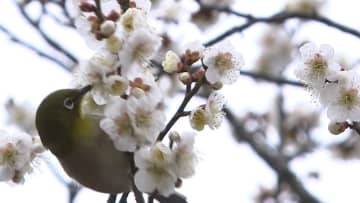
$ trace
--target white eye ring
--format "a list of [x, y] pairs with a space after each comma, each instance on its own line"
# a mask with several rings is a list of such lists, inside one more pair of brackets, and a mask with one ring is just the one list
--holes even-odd
[[74, 103], [73, 99], [67, 97], [67, 98], [64, 99], [64, 107], [69, 110], [73, 110], [74, 108]]

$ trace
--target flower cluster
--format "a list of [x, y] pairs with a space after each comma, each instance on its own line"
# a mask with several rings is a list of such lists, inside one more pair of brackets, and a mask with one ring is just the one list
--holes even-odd
[[[149, 66], [155, 57], [154, 53], [160, 52], [161, 38], [155, 31], [151, 24], [149, 13], [151, 2], [147, 0], [133, 0], [126, 6], [115, 0], [100, 1], [101, 8], [92, 0], [80, 0], [77, 5], [78, 15], [76, 19], [77, 28], [84, 36], [87, 43], [95, 52], [89, 60], [81, 62], [74, 75], [74, 83], [80, 87], [91, 85], [90, 93], [86, 95], [82, 103], [81, 111], [86, 114], [100, 116], [100, 127], [113, 142], [115, 148], [119, 151], [133, 153], [135, 165], [138, 169], [134, 176], [135, 185], [140, 191], [150, 193], [157, 192], [162, 195], [167, 196], [173, 193], [175, 187], [180, 185], [182, 178], [188, 178], [194, 174], [197, 158], [194, 149], [194, 133], [186, 132], [181, 135], [175, 132], [169, 133], [170, 145], [166, 146], [161, 142], [162, 136], [165, 125], [164, 102], [164, 95]], [[164, 71], [169, 74], [177, 75], [179, 80], [186, 86], [186, 97], [193, 96], [201, 85], [208, 85], [214, 90], [219, 90], [224, 85], [234, 84], [240, 75], [240, 68], [245, 64], [241, 54], [237, 52], [230, 42], [224, 41], [212, 47], [206, 48], [199, 42], [195, 42], [185, 45], [182, 51], [168, 50], [161, 64]], [[197, 130], [202, 130], [206, 124], [212, 129], [218, 128], [221, 124], [225, 114], [223, 110], [225, 99], [221, 94], [214, 92], [209, 97], [207, 103], [191, 111], [179, 112], [185, 116], [189, 116], [191, 126]], [[162, 17], [177, 20], [177, 14], [164, 13]], [[232, 1], [222, 1], [228, 4]]]
[[32, 161], [36, 158], [38, 154], [44, 151], [39, 139], [28, 134], [21, 132], [15, 133], [11, 135], [4, 131], [0, 131], [0, 181], [10, 181], [14, 183], [24, 183], [24, 175], [29, 172], [31, 172], [32, 167], [31, 166]]
[[343, 122], [350, 121], [360, 121], [360, 98], [359, 91], [360, 83], [359, 74], [354, 70], [350, 70], [346, 67], [342, 67], [334, 58], [334, 49], [328, 45], [321, 45], [318, 47], [313, 43], [307, 43], [300, 48], [301, 62], [295, 72], [296, 76], [305, 82], [314, 96], [319, 99], [321, 105], [327, 109], [327, 115], [331, 122], [329, 128], [333, 133], [337, 129], [345, 130], [346, 128], [341, 127]]
[[[239, 77], [240, 73], [240, 68], [244, 65], [244, 61], [242, 55], [236, 51], [232, 44], [228, 41], [224, 41], [212, 47], [205, 48], [197, 43], [193, 43], [186, 46], [184, 53], [180, 56], [172, 51], [168, 51], [162, 64], [165, 72], [172, 73], [178, 73], [180, 81], [187, 85], [200, 80], [204, 77], [207, 83], [214, 90], [219, 90], [225, 85], [230, 85], [235, 83]], [[199, 131], [204, 129], [205, 125], [208, 125], [212, 130], [220, 127], [225, 114], [222, 109], [225, 103], [225, 98], [220, 93], [214, 92], [210, 94], [207, 104], [198, 107], [191, 111], [189, 116], [190, 122], [192, 128]], [[190, 66], [200, 60], [202, 62], [202, 66], [194, 71]]]
[[176, 186], [180, 186], [181, 182], [181, 178], [187, 178], [192, 176], [195, 172], [195, 168], [197, 161], [197, 157], [194, 150], [194, 143], [195, 133], [185, 132], [180, 136], [177, 132], [173, 132], [170, 138], [172, 143], [170, 148], [159, 142], [148, 148], [144, 148], [135, 153], [135, 163], [139, 170], [135, 176], [135, 183], [141, 191], [151, 193], [156, 191], [165, 196], [168, 196], [173, 193]]
[[207, 125], [212, 129], [214, 129], [219, 128], [223, 120], [225, 114], [222, 109], [225, 103], [225, 99], [223, 95], [219, 94], [220, 93], [213, 92], [209, 97], [207, 102], [205, 106], [201, 106], [193, 110], [190, 115], [190, 123], [192, 127], [193, 128], [197, 130], [203, 130], [205, 125]]
[[[74, 74], [74, 83], [80, 87], [88, 85], [92, 86], [89, 94], [85, 96], [81, 108], [82, 112], [91, 116], [95, 115], [101, 117], [99, 126], [113, 142], [115, 148], [120, 151], [134, 153], [135, 165], [138, 169], [134, 177], [136, 185], [140, 191], [149, 193], [158, 192], [162, 195], [167, 196], [171, 194], [181, 178], [187, 178], [193, 174], [196, 160], [196, 156], [193, 149], [194, 133], [185, 133], [177, 139], [168, 147], [157, 140], [158, 136], [165, 126], [165, 115], [162, 106], [164, 95], [149, 66], [151, 60], [160, 48], [161, 38], [152, 27], [149, 20], [150, 1], [130, 1], [129, 8], [124, 8], [116, 0], [100, 1], [102, 10], [92, 1], [83, 0], [77, 3], [79, 14], [76, 20], [77, 28], [84, 36], [87, 43], [96, 53], [88, 60], [81, 62]], [[165, 63], [166, 71], [171, 72], [175, 69], [181, 72], [180, 58], [176, 58], [177, 54], [168, 52]], [[200, 58], [199, 50], [203, 51], [203, 46], [194, 46], [193, 52], [188, 50], [187, 64], [192, 64]], [[193, 73], [191, 79], [199, 79], [203, 74]]]

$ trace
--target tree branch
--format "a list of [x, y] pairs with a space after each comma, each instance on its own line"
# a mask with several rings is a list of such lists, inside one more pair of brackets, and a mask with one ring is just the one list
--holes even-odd
[[202, 85], [205, 81], [205, 76], [203, 76], [196, 84], [192, 90], [188, 93], [186, 93], [184, 98], [173, 117], [170, 120], [165, 127], [159, 134], [157, 138], [157, 141], [161, 141], [180, 117], [182, 117], [188, 115], [188, 113], [184, 112], [184, 110], [186, 106], [194, 95], [196, 94]]
[[115, 194], [110, 194], [108, 198], [107, 203], [116, 203], [116, 199], [117, 195]]
[[267, 145], [266, 143], [259, 140], [244, 128], [244, 127], [238, 120], [232, 112], [228, 109], [224, 109], [226, 113], [226, 117], [232, 126], [236, 137], [240, 137], [240, 139], [246, 141], [261, 158], [276, 172], [280, 179], [287, 183], [298, 196], [301, 202], [312, 203], [320, 203], [320, 201], [309, 193], [304, 187], [301, 182], [296, 176], [289, 168], [287, 165], [285, 157], [277, 151]]
[[58, 65], [68, 71], [72, 70], [71, 69], [71, 67], [70, 67], [61, 61], [54, 57], [41, 50], [25, 41], [18, 38], [15, 34], [11, 32], [6, 28], [4, 26], [0, 25], [0, 29], [3, 33], [7, 35], [11, 41], [27, 48], [33, 51], [40, 56]]
[[27, 14], [25, 10], [25, 5], [27, 4], [23, 4], [19, 2], [16, 2], [16, 4], [21, 14], [24, 18], [40, 35], [49, 45], [60, 53], [67, 57], [72, 63], [76, 64], [78, 63], [78, 59], [71, 53], [62, 46], [59, 43], [48, 36], [41, 27], [40, 25], [41, 15], [39, 19], [35, 20], [31, 19], [31, 17]]
[[352, 28], [333, 21], [325, 17], [318, 15], [314, 14], [292, 13], [280, 12], [280, 13], [273, 15], [269, 17], [255, 17], [251, 15], [247, 14], [241, 14], [241, 16], [246, 18], [247, 22], [239, 26], [236, 26], [228, 30], [211, 40], [206, 43], [205, 42], [205, 46], [210, 46], [218, 42], [235, 33], [241, 32], [245, 30], [253, 25], [257, 23], [283, 23], [288, 20], [296, 18], [306, 20], [310, 20], [325, 24], [329, 26], [337, 29], [344, 32], [352, 35], [360, 39], [360, 32]]
[[129, 194], [129, 192], [124, 192], [122, 195], [120, 200], [119, 203], [127, 203], [127, 199]]
[[305, 87], [305, 85], [304, 83], [292, 80], [290, 80], [283, 78], [280, 77], [276, 78], [268, 75], [256, 73], [248, 71], [240, 71], [241, 75], [246, 76], [248, 76], [252, 78], [257, 79], [263, 80], [265, 81], [274, 83], [280, 85], [290, 85], [298, 87]]

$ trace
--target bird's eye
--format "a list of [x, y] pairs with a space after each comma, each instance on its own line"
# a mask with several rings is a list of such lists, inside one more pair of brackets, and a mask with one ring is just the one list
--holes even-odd
[[69, 98], [65, 98], [64, 103], [64, 107], [69, 110], [73, 110], [74, 108], [74, 103], [73, 99]]

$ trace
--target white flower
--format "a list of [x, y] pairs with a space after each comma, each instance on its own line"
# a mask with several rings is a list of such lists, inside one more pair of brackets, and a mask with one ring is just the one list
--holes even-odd
[[81, 35], [84, 39], [86, 43], [86, 44], [90, 49], [97, 50], [104, 46], [104, 41], [97, 40], [95, 36], [91, 31], [92, 24], [85, 15], [79, 14], [75, 19], [74, 23], [77, 29]]
[[154, 12], [151, 13], [155, 13], [155, 16], [160, 19], [170, 22], [177, 22], [175, 23], [181, 22], [179, 21], [185, 22], [189, 19], [190, 15], [190, 11], [186, 10], [185, 5], [182, 5], [186, 2], [182, 1], [169, 0], [165, 1], [161, 1], [159, 6], [158, 9], [152, 11]]
[[142, 10], [135, 8], [130, 8], [126, 10], [126, 11], [122, 16], [121, 14], [120, 22], [122, 29], [123, 30], [128, 33], [141, 28], [145, 29], [149, 27], [147, 20], [146, 12], [145, 12]]
[[347, 122], [336, 122], [332, 121], [328, 124], [328, 128], [329, 132], [335, 135], [336, 135], [340, 134], [346, 130], [349, 126]]
[[202, 58], [205, 50], [205, 48], [201, 43], [200, 41], [194, 41], [189, 43], [188, 43], [184, 45], [181, 52], [185, 57], [186, 62], [191, 62], [189, 63], [190, 65], [194, 62], [195, 62], [201, 58]]
[[323, 4], [324, 4], [325, 0], [288, 0], [287, 4], [286, 5], [285, 10], [289, 12], [298, 12], [308, 14], [312, 14], [317, 13]]
[[150, 11], [151, 7], [151, 1], [149, 0], [130, 0], [136, 4], [136, 8], [139, 9], [143, 10], [146, 14], [147, 13]]
[[151, 32], [147, 29], [138, 29], [133, 32], [130, 35], [127, 39], [119, 53], [119, 58], [121, 66], [121, 70], [123, 75], [127, 75], [127, 71], [131, 68], [133, 64], [146, 64], [155, 54], [159, 48], [161, 44], [161, 38], [156, 34]]
[[334, 51], [332, 47], [328, 45], [322, 45], [318, 48], [315, 44], [310, 42], [311, 43], [307, 43], [300, 48], [301, 60], [300, 64], [295, 71], [295, 75], [302, 80], [308, 85], [312, 88], [317, 89], [321, 89], [324, 85], [327, 79], [337, 71], [340, 71], [340, 65], [335, 61], [334, 56]]
[[111, 36], [116, 30], [116, 25], [114, 21], [109, 20], [105, 20], [100, 26], [100, 31], [103, 36], [107, 38]]
[[122, 47], [124, 39], [123, 40], [122, 36], [118, 35], [113, 35], [111, 36], [107, 38], [106, 37], [105, 46], [106, 50], [107, 50], [112, 53], [115, 54], [119, 53], [118, 52]]
[[35, 119], [35, 113], [33, 109], [28, 105], [30, 104], [23, 103], [25, 104], [16, 103], [13, 99], [9, 99], [6, 103], [5, 106], [7, 113], [6, 118], [7, 116], [7, 123], [15, 125], [19, 127], [26, 132], [30, 133], [32, 134], [36, 132], [36, 129], [34, 121]]
[[158, 109], [157, 103], [154, 103], [154, 101], [147, 99], [149, 98], [144, 96], [140, 98], [133, 97], [129, 97], [127, 103], [127, 112], [130, 118], [134, 131], [135, 135], [137, 136], [138, 140], [141, 144], [153, 144], [157, 136], [163, 128], [165, 124], [165, 117], [164, 112]]
[[160, 194], [165, 196], [169, 196], [174, 192], [175, 184], [177, 178], [174, 172], [174, 159], [173, 154], [169, 148], [162, 144], [163, 143], [158, 142], [150, 148], [143, 148], [136, 152], [134, 157], [135, 163], [138, 169], [134, 177], [135, 184], [139, 190], [143, 192], [152, 193], [156, 191]]
[[221, 124], [225, 115], [225, 114], [222, 110], [225, 103], [225, 97], [218, 93], [215, 92], [211, 93], [208, 99], [208, 101], [205, 107], [206, 116], [207, 118], [207, 122], [208, 126], [212, 129], [216, 129], [216, 128], [220, 127]]
[[[75, 25], [77, 29], [84, 38], [86, 43], [91, 49], [95, 50], [99, 50], [105, 46], [105, 41], [103, 40], [111, 36], [115, 32], [116, 28], [116, 22], [114, 21], [107, 20], [104, 22], [100, 22], [100, 21], [95, 14], [95, 12], [83, 12], [81, 9], [82, 5], [86, 4], [95, 6], [94, 4], [85, 1], [75, 0], [74, 4], [76, 12], [75, 21]], [[106, 1], [101, 1], [101, 5], [104, 16], [108, 16], [112, 13], [116, 13], [116, 15], [120, 16], [121, 10], [119, 5], [116, 0], [110, 0]], [[117, 20], [116, 18], [111, 20]]]
[[176, 72], [178, 69], [179, 63], [181, 63], [181, 60], [179, 56], [174, 52], [170, 50], [166, 53], [164, 61], [162, 63], [163, 68], [165, 72], [172, 73]]
[[205, 125], [206, 125], [208, 120], [207, 119], [207, 114], [205, 110], [201, 107], [199, 107], [191, 111], [189, 118], [191, 127], [196, 130], [200, 131], [204, 129]]
[[[140, 97], [144, 96], [155, 105], [158, 105], [163, 99], [163, 93], [159, 85], [155, 80], [155, 78], [151, 72], [150, 69], [146, 68], [137, 68], [136, 71], [132, 71], [132, 73], [128, 75], [128, 78], [130, 82], [131, 91], [130, 95], [132, 95], [139, 98]], [[133, 90], [139, 91], [141, 93], [137, 95], [132, 94], [136, 91]]]
[[238, 78], [240, 74], [240, 68], [244, 65], [244, 61], [242, 55], [235, 51], [234, 47], [230, 43], [226, 41], [227, 42], [222, 42], [216, 46], [210, 48], [205, 52], [203, 60], [204, 63], [208, 68], [205, 74], [208, 81], [213, 84], [217, 82], [220, 82], [224, 84], [233, 84]]
[[175, 171], [177, 176], [181, 178], [187, 178], [192, 176], [195, 172], [195, 167], [197, 163], [198, 159], [198, 158], [194, 150], [194, 146], [195, 138], [196, 134], [193, 132], [184, 132], [179, 138], [176, 142], [176, 146], [173, 149], [174, 157], [176, 166]]
[[137, 138], [134, 134], [133, 129], [129, 116], [126, 111], [126, 100], [119, 98], [113, 98], [110, 103], [106, 105], [105, 112], [105, 117], [100, 122], [100, 126], [112, 140], [116, 149], [120, 151], [125, 151], [134, 152], [139, 145]]
[[356, 121], [360, 121], [360, 96], [359, 92], [360, 88], [360, 83], [359, 76], [356, 72], [352, 71], [343, 71], [346, 75], [346, 80], [340, 80], [335, 83], [331, 91], [332, 95], [328, 94], [328, 104], [327, 115], [331, 121], [338, 122], [342, 122], [347, 120]]
[[92, 88], [90, 92], [96, 104], [101, 105], [105, 104], [107, 102], [110, 93], [114, 93], [114, 88], [118, 88], [120, 81], [124, 82], [124, 87], [126, 85], [124, 80], [117, 77], [115, 78], [111, 78], [107, 79], [107, 75], [116, 73], [115, 63], [116, 61], [116, 55], [110, 53], [106, 51], [101, 51], [94, 54], [90, 60], [80, 63], [79, 70], [75, 74], [75, 83], [78, 83], [78, 86], [82, 87], [88, 85], [92, 85]]
[[262, 36], [261, 41], [262, 51], [257, 61], [255, 69], [256, 72], [274, 77], [279, 77], [288, 64], [291, 62], [292, 45], [290, 36], [283, 27], [277, 26], [269, 26], [264, 35]]
[[17, 133], [10, 135], [3, 131], [0, 131], [0, 181], [7, 181], [11, 180], [16, 183], [21, 183], [24, 179], [23, 175], [31, 169], [30, 165], [32, 158], [32, 139], [30, 135], [25, 133]]
[[191, 126], [192, 128], [197, 130], [200, 131], [204, 129], [205, 125], [207, 125], [212, 129], [214, 129], [219, 128], [224, 118], [225, 114], [222, 109], [225, 103], [225, 99], [223, 95], [222, 95], [218, 93], [214, 92], [212, 93], [211, 93], [205, 106], [201, 106], [197, 108], [192, 111], [191, 112], [189, 117]]
[[128, 87], [128, 80], [124, 77], [117, 75], [110, 75], [109, 77], [105, 78], [105, 81], [104, 81], [106, 88], [110, 95], [116, 96], [120, 96], [123, 94], [124, 94]]

